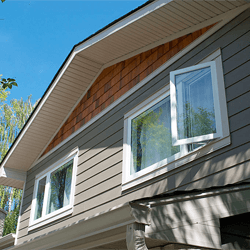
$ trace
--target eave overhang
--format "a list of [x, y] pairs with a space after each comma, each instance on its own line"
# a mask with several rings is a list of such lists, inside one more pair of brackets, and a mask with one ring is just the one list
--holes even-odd
[[11, 233], [5, 236], [0, 238], [0, 249], [4, 249], [14, 246], [15, 238], [16, 238], [16, 234]]
[[32, 238], [21, 244], [13, 246], [13, 249], [25, 250], [28, 249], [75, 249], [90, 249], [94, 247], [98, 247], [106, 243], [119, 241], [126, 242], [126, 230], [127, 226], [135, 223], [143, 225], [150, 225], [150, 209], [149, 207], [136, 204], [125, 203], [89, 217], [83, 219], [53, 231], [47, 234], [40, 235], [37, 237]]
[[[119, 62], [172, 40], [212, 24], [223, 25], [242, 12], [249, 7], [248, 2], [241, 0], [198, 1], [190, 0], [156, 0], [148, 2], [102, 29], [79, 44], [75, 45], [54, 78], [34, 111], [6, 155], [1, 164], [1, 173], [6, 173], [0, 175], [0, 185], [14, 186], [21, 189], [25, 178], [25, 174], [41, 155], [49, 143], [81, 99], [101, 72], [105, 68]], [[19, 176], [17, 179], [13, 176]]]

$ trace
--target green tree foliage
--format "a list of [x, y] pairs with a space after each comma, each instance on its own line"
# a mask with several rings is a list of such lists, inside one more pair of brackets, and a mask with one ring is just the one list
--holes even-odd
[[4, 236], [10, 233], [15, 233], [16, 231], [17, 222], [19, 214], [21, 200], [22, 194], [22, 190], [14, 188], [2, 186], [0, 186], [1, 206], [1, 208], [7, 211], [8, 211], [8, 213], [6, 217], [4, 225], [3, 236]]
[[[9, 94], [7, 90], [8, 86], [4, 86], [1, 81], [0, 90], [0, 160], [2, 161], [9, 148], [12, 144], [25, 123], [36, 104], [32, 106], [31, 97], [30, 95], [26, 101], [21, 98], [20, 100], [12, 99], [8, 105], [7, 98]], [[15, 233], [20, 206], [20, 202], [22, 195], [22, 190], [17, 189], [9, 187], [0, 186], [0, 195], [1, 199], [0, 204], [0, 208], [1, 208], [8, 212], [5, 222], [3, 235], [6, 235], [10, 233]], [[12, 85], [16, 86], [15, 84]]]
[[[1, 78], [2, 75], [0, 75], [0, 87], [4, 89], [4, 90], [8, 88], [11, 89], [12, 89], [13, 86], [18, 86], [15, 79], [11, 78], [6, 78], [8, 79], [4, 78]], [[2, 1], [3, 3], [3, 0]]]

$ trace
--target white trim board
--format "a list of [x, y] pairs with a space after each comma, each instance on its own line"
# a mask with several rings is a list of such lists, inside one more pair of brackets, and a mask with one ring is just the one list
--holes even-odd
[[5, 159], [4, 160], [1, 165], [1, 168], [3, 168], [6, 163], [17, 146], [25, 134], [28, 129], [31, 125], [33, 121], [36, 117], [39, 112], [42, 108], [45, 102], [48, 98], [60, 79], [62, 75], [68, 67], [68, 66], [73, 59], [75, 55], [76, 54], [72, 53], [67, 62], [62, 69], [49, 89], [41, 101], [36, 109], [34, 114], [31, 117], [27, 124], [25, 124], [24, 128], [21, 133], [18, 137], [14, 144], [8, 152]]
[[46, 149], [54, 138], [58, 132], [67, 120], [74, 110], [79, 103], [88, 91], [98, 77], [104, 69], [105, 68], [103, 65], [97, 74], [91, 82], [91, 83], [86, 89], [77, 101], [68, 114], [62, 122], [61, 124], [51, 138], [45, 146], [41, 151], [41, 152], [38, 156], [34, 162], [36, 162], [41, 156]]
[[75, 48], [75, 52], [78, 53], [109, 36], [113, 34], [141, 18], [145, 16], [159, 8], [173, 1], [174, 0], [159, 0], [151, 3], [140, 9], [134, 13], [133, 13], [127, 17], [124, 18], [117, 23], [114, 24], [110, 27], [106, 29], [92, 38], [88, 40], [83, 44], [80, 45]]
[[[145, 78], [135, 86], [127, 92], [117, 100], [111, 104], [104, 110], [98, 114], [87, 123], [80, 128], [59, 144], [47, 153], [33, 163], [29, 169], [33, 168], [33, 167], [58, 149], [65, 144], [92, 124], [103, 116], [120, 103], [127, 98], [134, 92], [140, 88], [166, 68], [182, 57], [198, 45], [217, 31], [222, 27], [229, 22], [246, 9], [250, 7], [250, 4], [248, 4], [237, 8], [237, 11], [234, 10], [234, 13], [230, 13], [230, 15], [226, 15], [224, 20], [220, 22], [213, 27], [204, 34], [198, 38], [184, 49], [178, 53], [164, 64], [157, 69]], [[106, 68], [107, 65], [104, 65], [103, 68]]]

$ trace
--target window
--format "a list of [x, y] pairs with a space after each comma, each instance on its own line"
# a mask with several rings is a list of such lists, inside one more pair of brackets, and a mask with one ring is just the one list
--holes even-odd
[[52, 221], [72, 213], [73, 209], [73, 202], [75, 182], [75, 174], [77, 162], [78, 153], [78, 149], [70, 153], [70, 154], [54, 164], [50, 167], [44, 172], [40, 173], [36, 178], [34, 192], [33, 197], [29, 231], [33, 229], [48, 223]]
[[123, 159], [123, 190], [166, 172], [199, 157], [230, 143], [224, 84], [220, 51], [220, 49], [207, 58], [200, 64], [170, 72], [170, 83], [126, 114], [124, 118], [124, 136]]
[[195, 66], [170, 72], [171, 109], [172, 123], [172, 137], [173, 145], [189, 144], [191, 143], [205, 141], [220, 137], [221, 135], [220, 113], [219, 104], [216, 100], [219, 100], [216, 73], [216, 65], [214, 61]]

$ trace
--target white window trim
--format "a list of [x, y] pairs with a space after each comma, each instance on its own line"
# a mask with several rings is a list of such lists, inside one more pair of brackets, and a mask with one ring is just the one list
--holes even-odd
[[[182, 69], [177, 70], [170, 72], [170, 87], [171, 117], [172, 140], [173, 146], [189, 144], [197, 142], [202, 142], [213, 139], [222, 137], [222, 131], [221, 114], [219, 106], [220, 105], [219, 100], [218, 82], [217, 77], [218, 74], [216, 68], [216, 63], [217, 62], [213, 61], [208, 62], [189, 67]], [[215, 117], [216, 123], [216, 133], [213, 133], [194, 137], [185, 139], [178, 139], [177, 118], [177, 104], [176, 95], [175, 76], [179, 74], [190, 72], [199, 69], [205, 68], [210, 66], [211, 71], [213, 96]]]
[[[74, 196], [76, 180], [76, 174], [77, 164], [79, 151], [78, 147], [71, 152], [42, 172], [40, 173], [36, 176], [35, 181], [31, 211], [29, 226], [28, 231], [33, 230], [70, 214], [73, 212]], [[72, 180], [71, 187], [70, 204], [55, 211], [51, 213], [46, 215], [45, 212], [47, 204], [48, 198], [49, 185], [50, 175], [53, 171], [59, 168], [72, 159], [73, 159], [73, 165]], [[35, 211], [36, 203], [36, 196], [39, 182], [42, 178], [46, 177], [46, 184], [44, 194], [44, 200], [43, 205], [42, 214], [41, 218], [34, 220]]]
[[174, 155], [162, 161], [140, 171], [130, 176], [130, 155], [131, 150], [130, 145], [131, 135], [129, 123], [131, 123], [131, 119], [154, 104], [151, 103], [158, 102], [164, 96], [169, 94], [170, 90], [170, 84], [167, 84], [166, 86], [130, 111], [125, 114], [124, 119], [124, 131], [123, 154], [123, 166], [122, 187], [122, 191], [124, 191], [149, 180], [155, 177], [159, 176], [196, 159], [215, 151], [230, 144], [231, 143], [229, 129], [225, 91], [224, 78], [222, 66], [221, 50], [218, 49], [200, 62], [198, 64], [213, 61], [215, 61], [216, 71], [217, 71], [218, 93], [216, 104], [218, 106], [220, 116], [217, 122], [222, 124], [222, 129], [220, 132], [220, 137], [212, 141], [208, 141], [201, 147], [189, 153], [186, 145], [180, 145], [181, 149], [180, 153]]

